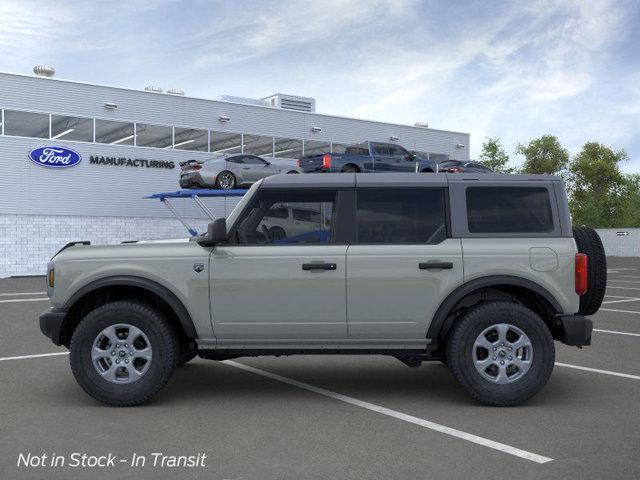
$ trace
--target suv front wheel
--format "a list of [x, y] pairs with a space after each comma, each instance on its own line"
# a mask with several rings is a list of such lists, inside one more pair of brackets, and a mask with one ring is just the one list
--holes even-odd
[[456, 378], [471, 395], [480, 402], [492, 406], [514, 406], [524, 402], [540, 391], [547, 382], [553, 370], [555, 358], [555, 351], [553, 339], [548, 327], [537, 314], [522, 305], [512, 302], [490, 302], [473, 307], [463, 314], [452, 326], [447, 337], [446, 354], [447, 364]]
[[133, 406], [144, 402], [149, 399], [165, 385], [171, 376], [178, 362], [179, 348], [177, 337], [171, 325], [161, 313], [148, 305], [135, 301], [117, 301], [100, 306], [89, 313], [79, 324], [73, 334], [70, 346], [70, 360], [72, 371], [79, 385], [90, 395], [101, 402], [113, 406]]

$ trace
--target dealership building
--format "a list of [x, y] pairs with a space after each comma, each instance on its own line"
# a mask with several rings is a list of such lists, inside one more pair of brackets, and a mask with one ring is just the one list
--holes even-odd
[[[183, 237], [187, 235], [185, 228], [160, 201], [143, 198], [153, 193], [177, 190], [181, 162], [192, 159], [204, 160], [218, 154], [249, 153], [291, 161], [307, 154], [344, 151], [345, 146], [362, 141], [392, 142], [439, 160], [450, 158], [465, 160], [469, 158], [469, 134], [433, 129], [424, 124], [400, 125], [316, 113], [314, 99], [280, 94], [262, 99], [223, 97], [214, 100], [190, 97], [179, 90], [162, 91], [158, 86], [137, 90], [54, 79], [50, 67], [36, 67], [34, 76], [0, 73], [0, 260], [0, 276], [43, 274], [48, 260], [60, 247], [71, 241], [88, 240], [94, 243], [114, 243], [135, 239]], [[174, 204], [179, 213], [201, 229], [206, 223], [205, 214], [188, 200], [176, 200]], [[206, 199], [206, 206], [217, 216], [224, 216], [237, 203], [237, 198]], [[66, 160], [53, 167], [33, 160], [34, 150], [41, 159], [61, 151]]]

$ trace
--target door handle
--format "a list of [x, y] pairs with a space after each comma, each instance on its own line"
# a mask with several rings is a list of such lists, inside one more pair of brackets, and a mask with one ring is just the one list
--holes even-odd
[[336, 270], [338, 266], [334, 263], [303, 263], [302, 266], [302, 270], [308, 271], [313, 270]]
[[419, 269], [423, 270], [438, 269], [451, 269], [453, 268], [453, 264], [454, 263], [450, 262], [430, 261], [432, 262], [420, 262], [419, 265]]

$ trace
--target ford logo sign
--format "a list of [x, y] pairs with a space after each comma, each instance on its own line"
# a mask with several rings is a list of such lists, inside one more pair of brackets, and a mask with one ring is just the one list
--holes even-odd
[[28, 155], [30, 160], [36, 164], [46, 167], [61, 168], [71, 167], [76, 165], [81, 162], [82, 158], [80, 154], [70, 149], [62, 147], [41, 147], [31, 150]]

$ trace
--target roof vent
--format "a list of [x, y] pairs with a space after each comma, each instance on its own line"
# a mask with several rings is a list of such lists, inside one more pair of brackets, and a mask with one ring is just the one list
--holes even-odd
[[144, 87], [144, 90], [149, 92], [160, 93], [163, 91], [161, 87], [152, 85], [149, 85]]
[[167, 94], [180, 96], [184, 96], [185, 94], [186, 93], [182, 90], [178, 89], [169, 89], [168, 91], [167, 89]]
[[33, 73], [37, 76], [50, 78], [54, 76], [55, 74], [55, 68], [51, 66], [43, 65], [38, 65], [33, 68]]
[[414, 125], [417, 127], [425, 128], [429, 128], [429, 126], [427, 122], [416, 122]]
[[278, 93], [276, 94], [262, 99], [266, 101], [272, 106], [279, 108], [304, 112], [315, 112], [315, 99], [307, 97], [302, 97]]

